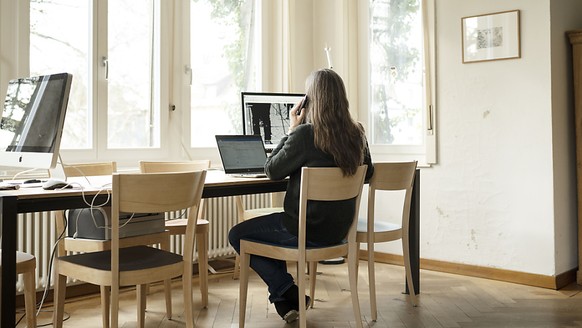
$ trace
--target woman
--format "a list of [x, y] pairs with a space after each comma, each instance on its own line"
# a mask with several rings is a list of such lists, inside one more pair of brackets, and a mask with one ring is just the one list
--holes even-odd
[[[312, 73], [307, 81], [307, 97], [290, 110], [290, 126], [288, 135], [282, 139], [266, 162], [265, 169], [267, 175], [270, 179], [279, 180], [289, 176], [289, 181], [284, 202], [284, 212], [271, 214], [242, 222], [233, 227], [229, 233], [229, 242], [239, 254], [241, 239], [249, 239], [287, 246], [297, 246], [299, 199], [301, 167], [340, 167], [345, 175], [354, 175], [359, 165], [368, 164], [366, 180], [370, 179], [373, 173], [373, 167], [363, 128], [351, 118], [345, 87], [340, 76], [332, 70], [324, 69]], [[349, 229], [355, 208], [355, 200], [334, 202], [310, 202], [307, 215], [307, 246], [322, 246], [336, 244], [342, 241]], [[266, 283], [270, 294], [269, 299], [274, 304], [279, 315], [287, 322], [295, 321], [298, 316], [299, 293], [291, 275], [287, 271], [286, 262], [252, 255], [250, 265]], [[305, 99], [310, 101], [304, 107]], [[308, 307], [311, 300], [307, 297]]]

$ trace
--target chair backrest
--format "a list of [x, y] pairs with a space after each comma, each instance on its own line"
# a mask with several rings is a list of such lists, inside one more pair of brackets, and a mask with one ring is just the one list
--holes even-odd
[[403, 191], [405, 192], [402, 210], [402, 220], [401, 224], [404, 231], [408, 231], [408, 227], [414, 177], [417, 165], [415, 160], [410, 162], [396, 162], [374, 163], [374, 174], [370, 180], [368, 198], [368, 231], [373, 231], [375, 207], [376, 191], [380, 190], [385, 191]]
[[329, 201], [337, 201], [342, 200], [355, 199], [355, 209], [351, 226], [347, 238], [348, 242], [355, 242], [356, 225], [362, 189], [365, 177], [367, 166], [362, 164], [353, 176], [344, 176], [340, 168], [310, 168], [306, 167], [302, 168], [299, 213], [299, 238], [298, 242], [300, 254], [304, 254], [306, 233], [305, 229], [306, 223], [307, 204], [308, 200]]
[[[140, 168], [140, 172], [145, 173], [156, 173], [179, 172], [185, 172], [207, 170], [210, 166], [210, 160], [195, 160], [191, 161], [178, 162], [160, 161], [139, 161]], [[204, 200], [202, 200], [197, 213], [198, 218], [201, 218], [204, 214], [205, 208], [205, 204]]]
[[140, 171], [143, 173], [154, 173], [173, 172], [177, 172], [198, 171], [208, 169], [210, 166], [210, 160], [196, 160], [192, 161], [176, 162], [152, 161], [139, 161]]
[[117, 171], [117, 167], [116, 162], [97, 162], [93, 163], [66, 164], [63, 164], [63, 168], [66, 178], [72, 177], [95, 176], [102, 176], [111, 175]]
[[[206, 171], [186, 172], [159, 173], [145, 174], [113, 174], [112, 185], [112, 252], [119, 252], [119, 212], [134, 213], [151, 213], [176, 211], [188, 208], [196, 214], [201, 198], [206, 175]], [[196, 218], [190, 218], [188, 222], [184, 244], [184, 259], [191, 259], [194, 247], [194, 237], [196, 225]]]

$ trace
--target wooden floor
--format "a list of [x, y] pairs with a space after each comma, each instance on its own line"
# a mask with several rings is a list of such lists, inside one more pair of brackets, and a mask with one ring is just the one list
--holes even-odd
[[[489, 280], [427, 271], [421, 271], [421, 291], [418, 307], [413, 308], [401, 292], [404, 288], [402, 267], [383, 264], [377, 264], [377, 274], [379, 317], [377, 322], [372, 322], [370, 318], [367, 284], [366, 262], [360, 262], [359, 291], [364, 327], [465, 327], [469, 328], [486, 327], [582, 327], [582, 287], [574, 284], [557, 291]], [[339, 327], [355, 327], [347, 279], [347, 266], [343, 265], [319, 265], [315, 307], [307, 312], [308, 326], [316, 328]], [[209, 309], [200, 309], [199, 292], [194, 294], [196, 327], [238, 327], [238, 298], [239, 282], [232, 279], [230, 273], [212, 275], [209, 287]], [[258, 328], [267, 327], [297, 327], [296, 323], [287, 325], [277, 314], [273, 306], [268, 303], [266, 287], [253, 272], [249, 289], [246, 327]], [[174, 318], [168, 320], [165, 316], [162, 285], [151, 286], [146, 317], [146, 327], [184, 327], [181, 286], [176, 281], [173, 291]], [[64, 327], [101, 327], [99, 296], [70, 300], [64, 308], [68, 318], [65, 322]], [[120, 320], [122, 327], [135, 327], [135, 290], [127, 290], [122, 293]], [[39, 316], [38, 326], [50, 323], [52, 305], [48, 304]], [[16, 327], [25, 327], [24, 319]], [[194, 285], [198, 283], [195, 276]]]

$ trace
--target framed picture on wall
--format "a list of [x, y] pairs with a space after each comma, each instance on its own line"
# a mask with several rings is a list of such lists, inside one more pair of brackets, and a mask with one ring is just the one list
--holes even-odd
[[507, 11], [462, 18], [462, 59], [463, 63], [520, 58], [521, 57], [520, 42], [520, 10]]

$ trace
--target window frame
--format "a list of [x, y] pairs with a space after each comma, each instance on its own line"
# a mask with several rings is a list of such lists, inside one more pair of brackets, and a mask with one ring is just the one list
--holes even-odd
[[[88, 14], [90, 27], [89, 44], [89, 96], [91, 139], [88, 149], [60, 149], [61, 160], [65, 163], [75, 163], [92, 161], [113, 160], [117, 161], [119, 167], [136, 167], [138, 159], [163, 159], [169, 157], [173, 149], [169, 146], [173, 137], [170, 132], [177, 130], [171, 126], [170, 115], [171, 61], [173, 24], [174, 2], [154, 0], [155, 25], [154, 30], [154, 42], [153, 85], [154, 99], [153, 106], [158, 106], [159, 115], [160, 147], [145, 148], [111, 149], [107, 146], [108, 121], [107, 82], [105, 76], [105, 67], [101, 65], [103, 57], [107, 57], [107, 14], [108, 2], [104, 1], [90, 1]], [[1, 4], [0, 20], [12, 28], [0, 31], [0, 54], [3, 59], [0, 65], [0, 76], [4, 82], [0, 83], [2, 100], [5, 95], [8, 79], [30, 75], [29, 55], [30, 39], [30, 1], [8, 1]], [[6, 175], [12, 174], [13, 168], [6, 168]]]
[[[375, 161], [418, 160], [420, 166], [435, 164], [437, 163], [436, 99], [434, 91], [436, 84], [434, 65], [435, 61], [435, 0], [420, 0], [421, 4], [424, 26], [424, 51], [423, 55], [424, 65], [424, 85], [423, 118], [424, 122], [423, 127], [423, 145], [416, 146], [412, 145], [382, 145], [372, 144], [369, 138], [369, 146]], [[369, 83], [369, 1], [358, 1], [358, 78], [360, 82], [358, 88], [358, 116], [364, 125], [368, 134], [372, 133], [371, 122]]]

